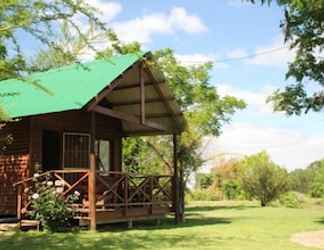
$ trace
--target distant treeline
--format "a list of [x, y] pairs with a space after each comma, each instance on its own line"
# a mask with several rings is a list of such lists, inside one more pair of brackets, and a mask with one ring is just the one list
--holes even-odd
[[312, 163], [305, 169], [297, 169], [289, 173], [289, 186], [291, 190], [310, 195], [315, 198], [324, 198], [324, 160], [320, 160]]
[[195, 189], [191, 194], [191, 198], [195, 200], [221, 200], [225, 199], [234, 200], [240, 199], [249, 200], [254, 199], [259, 200], [262, 206], [265, 206], [272, 202], [277, 201], [288, 202], [288, 206], [298, 207], [300, 193], [316, 198], [324, 198], [324, 160], [314, 162], [305, 169], [301, 169], [295, 170], [289, 173], [285, 169], [274, 163], [266, 152], [262, 152], [254, 155], [248, 156], [243, 159], [237, 160], [238, 159], [223, 160], [219, 161], [217, 165], [208, 174], [204, 173], [200, 173], [196, 175], [196, 184]]

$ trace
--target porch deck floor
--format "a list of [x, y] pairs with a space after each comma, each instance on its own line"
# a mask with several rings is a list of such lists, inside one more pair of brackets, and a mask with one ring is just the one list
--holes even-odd
[[[111, 209], [103, 211], [101, 210], [97, 210], [96, 215], [96, 220], [98, 225], [105, 224], [122, 222], [133, 221], [145, 220], [162, 218], [166, 216], [170, 212], [170, 208], [166, 207], [155, 206], [153, 207], [127, 208], [127, 212], [123, 209]], [[80, 225], [83, 226], [90, 224], [88, 219], [80, 218]]]

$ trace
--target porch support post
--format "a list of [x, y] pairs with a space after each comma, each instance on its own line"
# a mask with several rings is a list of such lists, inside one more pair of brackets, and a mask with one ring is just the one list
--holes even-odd
[[180, 161], [179, 172], [179, 189], [180, 187], [179, 194], [179, 203], [180, 217], [179, 215], [180, 222], [184, 222], [184, 218], [185, 200], [185, 190], [184, 175], [183, 166]]
[[176, 224], [180, 223], [180, 189], [178, 163], [178, 152], [177, 139], [177, 135], [175, 134], [173, 134], [173, 165], [174, 171], [173, 169], [174, 175], [174, 200], [175, 218], [175, 222]]
[[91, 232], [92, 231], [96, 231], [96, 168], [95, 147], [95, 130], [96, 126], [95, 113], [91, 112], [91, 126], [90, 132], [91, 132], [90, 153], [90, 167], [88, 181], [88, 189], [89, 207], [90, 227]]

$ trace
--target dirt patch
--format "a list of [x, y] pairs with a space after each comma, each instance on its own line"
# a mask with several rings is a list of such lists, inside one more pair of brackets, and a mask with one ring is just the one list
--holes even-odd
[[320, 249], [324, 249], [324, 229], [323, 231], [319, 231], [309, 232], [298, 233], [292, 236], [291, 241], [293, 241], [295, 243], [300, 244], [307, 247], [312, 247]]

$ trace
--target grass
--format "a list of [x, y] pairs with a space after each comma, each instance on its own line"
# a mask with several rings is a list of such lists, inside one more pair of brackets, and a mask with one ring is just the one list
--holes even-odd
[[176, 249], [213, 249], [268, 250], [272, 249], [276, 250], [313, 249], [303, 247], [290, 242], [291, 235], [298, 232], [320, 230], [324, 230], [324, 208], [315, 205], [302, 209], [276, 208], [272, 207], [262, 208], [253, 203], [239, 202], [199, 202], [187, 207], [187, 218], [185, 223], [177, 226], [173, 225], [172, 219], [167, 219], [158, 227], [154, 223], [136, 224], [133, 230], [129, 230], [123, 225], [106, 228], [96, 233], [85, 231], [70, 233], [49, 234], [44, 232], [15, 232], [0, 235], [0, 250], [15, 250], [67, 250], [78, 249], [82, 250], [97, 249]]

